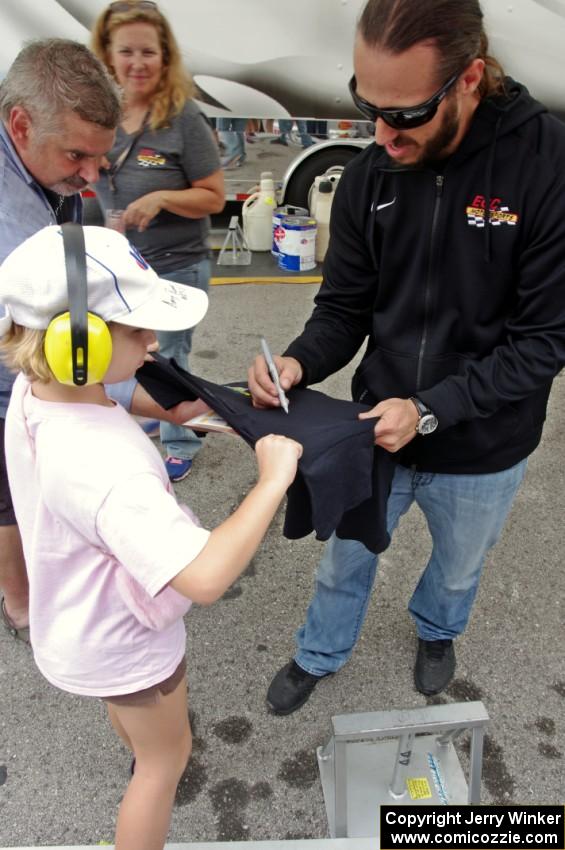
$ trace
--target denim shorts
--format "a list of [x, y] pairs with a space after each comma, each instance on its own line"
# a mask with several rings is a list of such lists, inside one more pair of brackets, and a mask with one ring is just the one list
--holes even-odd
[[159, 698], [159, 694], [165, 696], [173, 692], [184, 677], [186, 673], [186, 660], [183, 656], [183, 658], [173, 673], [163, 681], [148, 688], [133, 693], [116, 695], [100, 698], [105, 702], [120, 706], [145, 706], [157, 703]]

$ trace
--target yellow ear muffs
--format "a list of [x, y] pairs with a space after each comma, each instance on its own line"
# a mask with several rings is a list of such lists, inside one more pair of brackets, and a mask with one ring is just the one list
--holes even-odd
[[88, 288], [86, 252], [84, 231], [80, 223], [68, 223], [62, 224], [61, 231], [63, 242], [68, 301], [68, 310], [54, 316], [47, 328], [44, 341], [45, 358], [57, 382], [73, 386], [84, 386], [101, 382], [109, 366], [112, 354], [112, 343], [110, 331], [101, 317], [88, 311]]
[[[71, 331], [71, 314], [67, 311], [56, 316], [52, 319], [46, 331], [44, 343], [45, 356], [50, 369], [58, 382], [69, 385], [75, 385], [73, 366], [73, 349]], [[93, 313], [87, 312], [87, 356], [86, 371], [87, 379], [84, 383], [88, 385], [101, 382], [109, 366], [112, 354], [112, 343], [111, 334], [107, 325], [102, 318]], [[79, 349], [76, 353], [79, 366], [84, 367], [84, 349]]]

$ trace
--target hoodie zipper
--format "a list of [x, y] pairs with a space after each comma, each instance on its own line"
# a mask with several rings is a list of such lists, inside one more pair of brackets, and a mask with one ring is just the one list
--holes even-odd
[[416, 381], [416, 392], [420, 389], [423, 365], [423, 360], [427, 344], [428, 332], [429, 308], [431, 296], [432, 275], [435, 268], [434, 258], [435, 256], [435, 246], [437, 226], [444, 182], [444, 176], [439, 174], [435, 176], [435, 195], [434, 206], [430, 236], [430, 254], [424, 299], [424, 321], [418, 358]]

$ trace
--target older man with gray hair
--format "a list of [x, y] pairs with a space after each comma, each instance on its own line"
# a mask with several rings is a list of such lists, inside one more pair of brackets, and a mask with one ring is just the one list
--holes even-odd
[[[81, 191], [98, 179], [100, 168], [105, 165], [105, 154], [111, 148], [121, 112], [119, 91], [98, 59], [83, 44], [63, 39], [45, 39], [28, 43], [17, 56], [0, 86], [0, 262], [23, 241], [45, 226], [65, 222], [80, 222], [82, 215]], [[0, 616], [13, 636], [28, 641], [28, 586], [24, 560], [7, 478], [4, 453], [4, 423], [14, 376], [0, 363], [0, 591]], [[111, 395], [134, 413], [182, 424], [195, 412], [196, 404], [185, 403], [167, 412], [158, 406], [135, 381], [113, 386]]]
[[[84, 45], [61, 39], [48, 39], [30, 43], [19, 53], [0, 86], [0, 262], [18, 245], [45, 225], [81, 220], [82, 202], [79, 192], [96, 179], [105, 155], [112, 145], [120, 113], [120, 101], [116, 87], [99, 62]], [[3, 593], [1, 604], [2, 618], [14, 636], [28, 640], [28, 584], [18, 528], [15, 520], [6, 472], [4, 452], [4, 424], [14, 376], [0, 363], [0, 587]]]

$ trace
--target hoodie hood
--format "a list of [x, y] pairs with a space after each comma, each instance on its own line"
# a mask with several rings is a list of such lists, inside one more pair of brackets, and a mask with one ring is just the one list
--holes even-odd
[[487, 146], [492, 145], [494, 141], [510, 133], [536, 116], [547, 111], [546, 107], [531, 96], [525, 86], [509, 77], [505, 77], [505, 94], [485, 98], [476, 109], [469, 129], [461, 143], [450, 159], [454, 161], [462, 161], [468, 156]]
[[[469, 129], [461, 143], [450, 159], [454, 164], [459, 164], [485, 147], [489, 148], [486, 160], [484, 197], [490, 199], [492, 195], [492, 178], [497, 144], [500, 139], [528, 122], [538, 115], [547, 111], [546, 107], [531, 97], [526, 87], [509, 77], [505, 77], [503, 94], [485, 98], [476, 109]], [[490, 204], [487, 202], [484, 235], [484, 257], [486, 262], [491, 262]]]
[[[489, 148], [485, 163], [483, 196], [490, 199], [492, 192], [493, 170], [498, 140], [506, 135], [510, 134], [539, 115], [548, 111], [546, 107], [532, 97], [524, 85], [507, 76], [504, 80], [504, 93], [483, 99], [476, 109], [467, 133], [456, 150], [445, 162], [448, 167], [460, 165], [480, 151]], [[378, 209], [382, 179], [382, 171], [390, 170], [390, 164], [387, 156], [383, 149], [375, 144], [374, 149], [375, 177], [371, 229], [374, 229], [374, 213]], [[484, 258], [488, 263], [491, 259], [491, 233], [488, 224], [490, 217], [490, 210], [487, 205], [484, 233]]]

